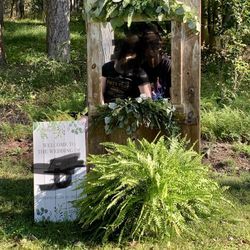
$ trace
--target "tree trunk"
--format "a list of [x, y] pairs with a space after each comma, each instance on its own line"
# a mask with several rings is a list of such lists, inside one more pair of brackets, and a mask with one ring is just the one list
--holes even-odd
[[207, 1], [203, 0], [201, 2], [201, 44], [202, 46], [205, 45], [205, 38], [206, 34], [205, 36], [206, 30], [206, 2]]
[[20, 9], [19, 4], [20, 6], [20, 0], [16, 0], [16, 18], [20, 18]]
[[70, 58], [70, 33], [69, 29], [70, 11], [70, 4], [69, 0], [47, 0], [47, 15], [46, 19], [47, 27], [47, 45], [48, 57], [60, 61], [69, 62]]
[[17, 0], [16, 3], [16, 16], [19, 20], [20, 19], [24, 18], [24, 0]]
[[208, 11], [207, 9], [208, 15], [208, 19], [207, 17], [208, 24], [209, 44], [209, 48], [212, 50], [214, 48], [215, 44], [215, 16], [216, 12], [215, 7], [215, 0], [208, 0], [208, 7], [207, 5]]
[[15, 0], [12, 0], [11, 4], [10, 17], [11, 19], [13, 16], [13, 9], [14, 11]]
[[4, 11], [3, 0], [0, 0], [0, 65], [6, 64], [5, 63], [5, 55], [3, 41], [3, 23]]
[[24, 18], [24, 0], [20, 0], [19, 4], [20, 18]]

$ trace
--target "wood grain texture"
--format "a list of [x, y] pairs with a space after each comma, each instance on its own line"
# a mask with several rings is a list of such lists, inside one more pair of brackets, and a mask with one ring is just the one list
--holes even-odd
[[[172, 34], [171, 47], [172, 51], [171, 55], [172, 59], [172, 78], [171, 99], [173, 104], [177, 106], [177, 110], [181, 113], [183, 112], [183, 118], [181, 122], [182, 132], [183, 136], [186, 136], [190, 141], [190, 145], [194, 144], [194, 148], [198, 153], [200, 149], [200, 59], [201, 55], [200, 48], [200, 34], [196, 35], [193, 31], [188, 28], [186, 24], [178, 24], [172, 21]], [[199, 17], [201, 13], [200, 8], [200, 0], [184, 0], [183, 2], [191, 7], [195, 11], [196, 11]]]
[[101, 71], [102, 65], [106, 62], [110, 61], [113, 50], [112, 40], [114, 40], [114, 33], [110, 24], [111, 23], [96, 23], [92, 21], [88, 15], [88, 10], [93, 0], [87, 0], [84, 2], [86, 17], [87, 45], [87, 72], [88, 94], [88, 143], [87, 150], [88, 154], [93, 154], [100, 153], [104, 150], [101, 149], [100, 143], [106, 141], [108, 139], [100, 125], [95, 123], [93, 119], [97, 106], [101, 104], [101, 88], [100, 83]]

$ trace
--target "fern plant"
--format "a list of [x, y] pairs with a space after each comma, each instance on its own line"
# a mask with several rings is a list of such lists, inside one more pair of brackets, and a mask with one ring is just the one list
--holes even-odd
[[140, 240], [148, 238], [161, 240], [168, 239], [172, 236], [187, 230], [190, 221], [198, 222], [205, 218], [210, 217], [217, 209], [217, 205], [222, 198], [222, 191], [216, 183], [208, 177], [208, 168], [201, 164], [201, 156], [191, 149], [185, 151], [185, 142], [175, 137], [166, 140], [162, 137], [156, 142], [150, 143], [144, 139], [138, 143], [128, 140], [127, 146], [113, 143], [104, 143], [108, 154], [100, 155], [91, 155], [88, 160], [95, 166], [87, 175], [81, 186], [84, 190], [77, 204], [79, 211], [79, 218], [85, 236], [89, 236], [90, 240], [100, 240], [104, 242], [108, 240]]

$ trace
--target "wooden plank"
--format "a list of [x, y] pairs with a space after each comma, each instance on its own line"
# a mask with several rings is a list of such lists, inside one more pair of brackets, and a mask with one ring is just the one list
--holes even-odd
[[[194, 149], [199, 152], [200, 148], [200, 64], [201, 55], [200, 48], [200, 34], [198, 35], [194, 34], [187, 26], [186, 24], [182, 24], [182, 55], [181, 61], [182, 67], [182, 95], [184, 107], [185, 119], [182, 129], [183, 134], [186, 135], [192, 145], [195, 143]], [[199, 18], [201, 14], [200, 4], [200, 0], [184, 0], [184, 3], [188, 5], [195, 11], [197, 11]]]
[[96, 23], [92, 21], [88, 15], [89, 9], [91, 4], [95, 0], [85, 0], [84, 2], [86, 17], [87, 44], [87, 67], [88, 99], [88, 143], [87, 152], [91, 154], [102, 153], [101, 147], [102, 148], [99, 144], [101, 142], [107, 141], [108, 139], [100, 125], [94, 123], [93, 118], [96, 110], [96, 106], [101, 104], [101, 88], [100, 83], [101, 71], [102, 65], [106, 62], [110, 61], [113, 51], [113, 47], [112, 40], [114, 40], [114, 33], [110, 24], [111, 23]]
[[113, 32], [110, 24], [95, 23], [87, 22], [87, 60], [88, 90], [88, 96], [89, 114], [92, 114], [92, 112], [95, 112], [95, 106], [101, 104], [101, 88], [100, 84], [101, 68], [104, 63], [110, 60], [113, 49], [112, 42], [113, 36]]
[[182, 24], [180, 23], [175, 22], [171, 22], [171, 100], [174, 105], [178, 106], [182, 105], [183, 101], [183, 99], [182, 94], [183, 96], [182, 87], [182, 57], [183, 53], [182, 38]]

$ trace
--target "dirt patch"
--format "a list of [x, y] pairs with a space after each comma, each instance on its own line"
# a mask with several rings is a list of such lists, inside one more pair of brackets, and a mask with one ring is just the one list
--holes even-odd
[[4, 158], [5, 157], [11, 157], [13, 161], [17, 160], [18, 161], [24, 161], [28, 163], [30, 165], [32, 165], [33, 157], [33, 152], [32, 141], [27, 139], [23, 140], [9, 140], [8, 142], [0, 144], [0, 160]]
[[[233, 150], [232, 144], [226, 143], [221, 143], [217, 142], [215, 143], [211, 143], [203, 140], [202, 145], [202, 151], [204, 154], [204, 163], [211, 164], [213, 170], [217, 172], [224, 173], [236, 173], [240, 174], [242, 172], [246, 172], [246, 171], [250, 172], [250, 158], [243, 154], [238, 153]], [[0, 159], [4, 157], [12, 157], [18, 160], [23, 160], [31, 165], [33, 160], [33, 147], [31, 139], [24, 139], [22, 140], [10, 140], [4, 144], [0, 144]]]
[[234, 151], [233, 148], [232, 144], [221, 142], [217, 142], [213, 143], [207, 142], [203, 141], [205, 142], [202, 142], [202, 150], [205, 155], [204, 158], [204, 163], [208, 163], [212, 165], [214, 171], [220, 172], [223, 173], [231, 173], [229, 172], [239, 173], [243, 171], [250, 171], [250, 157], [249, 157], [245, 155]]
[[[27, 125], [31, 123], [31, 122], [27, 114], [23, 111], [21, 109], [18, 105], [12, 104], [0, 104], [0, 112], [1, 122], [4, 122], [12, 124], [22, 124]], [[20, 103], [19, 105], [21, 105]]]

